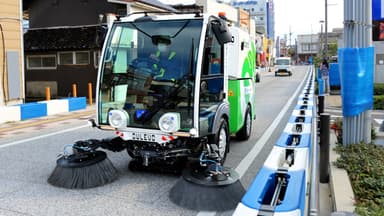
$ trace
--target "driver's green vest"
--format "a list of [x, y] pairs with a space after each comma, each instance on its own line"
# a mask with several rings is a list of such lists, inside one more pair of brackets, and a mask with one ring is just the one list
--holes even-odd
[[[162, 78], [164, 76], [165, 70], [162, 66], [160, 69], [157, 67], [159, 67], [157, 63], [153, 64], [153, 68], [156, 70], [159, 70], [160, 73], [160, 74], [155, 76], [154, 78]], [[175, 51], [171, 51], [168, 57], [168, 61], [170, 62], [175, 57], [176, 53]], [[161, 52], [158, 50], [155, 55], [158, 58], [160, 58]]]

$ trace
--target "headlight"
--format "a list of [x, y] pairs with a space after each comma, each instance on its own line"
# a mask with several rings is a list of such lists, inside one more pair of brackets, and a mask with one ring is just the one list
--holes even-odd
[[111, 110], [110, 112], [109, 110], [109, 115], [108, 120], [109, 118], [109, 123], [112, 127], [117, 128], [125, 128], [127, 125], [129, 121], [129, 118], [128, 113], [123, 110]]
[[180, 114], [178, 113], [165, 113], [164, 116], [163, 114], [159, 120], [159, 126], [162, 131], [167, 132], [175, 132], [179, 130], [180, 128]]

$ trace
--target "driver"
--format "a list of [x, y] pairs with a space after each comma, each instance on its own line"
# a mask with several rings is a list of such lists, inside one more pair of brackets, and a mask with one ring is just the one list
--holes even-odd
[[155, 61], [155, 62], [152, 66], [155, 71], [159, 71], [158, 75], [154, 76], [154, 79], [163, 79], [175, 81], [176, 76], [175, 78], [177, 68], [176, 66], [177, 64], [175, 56], [176, 56], [176, 51], [171, 51], [169, 50], [169, 46], [166, 44], [158, 44], [158, 49], [155, 54], [150, 54], [150, 58]]

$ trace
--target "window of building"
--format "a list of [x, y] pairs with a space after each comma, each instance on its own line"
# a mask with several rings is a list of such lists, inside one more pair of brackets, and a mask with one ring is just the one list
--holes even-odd
[[69, 53], [59, 53], [59, 63], [60, 65], [64, 65], [73, 64], [73, 56], [72, 52], [67, 52]]
[[90, 63], [90, 59], [89, 52], [87, 51], [76, 51], [74, 52], [59, 52], [58, 57], [59, 55], [59, 64], [62, 65], [87, 65]]
[[306, 43], [305, 43], [303, 44], [302, 45], [302, 51], [310, 51], [311, 50], [310, 47], [311, 49], [310, 44]]
[[30, 70], [37, 69], [56, 69], [56, 55], [29, 55], [31, 56], [27, 56], [27, 69], [32, 69]]
[[73, 64], [89, 64], [89, 52], [75, 52], [75, 63]]
[[376, 54], [376, 64], [383, 65], [384, 65], [384, 54]]

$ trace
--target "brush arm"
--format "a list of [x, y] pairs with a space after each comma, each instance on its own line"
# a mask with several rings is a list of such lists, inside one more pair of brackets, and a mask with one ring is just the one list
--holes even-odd
[[98, 148], [100, 147], [114, 152], [118, 152], [122, 151], [127, 148], [126, 147], [125, 142], [119, 137], [116, 137], [112, 138], [108, 138], [99, 140], [97, 139], [93, 139], [83, 140], [75, 142], [74, 147], [78, 153], [89, 151], [94, 151]]

